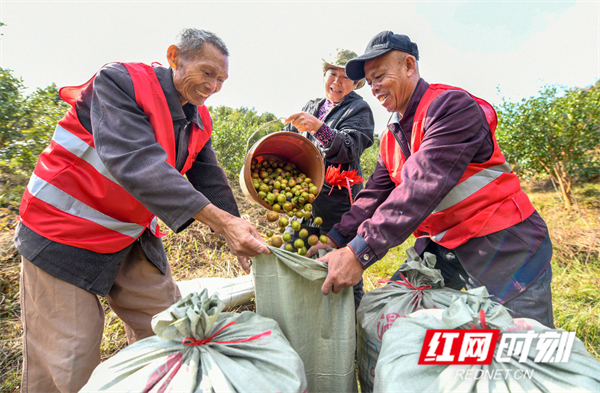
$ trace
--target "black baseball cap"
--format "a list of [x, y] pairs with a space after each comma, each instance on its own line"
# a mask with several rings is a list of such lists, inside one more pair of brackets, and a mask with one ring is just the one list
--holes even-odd
[[352, 80], [359, 80], [365, 78], [364, 67], [365, 61], [376, 58], [394, 49], [402, 51], [412, 55], [418, 60], [419, 58], [417, 44], [411, 41], [409, 37], [405, 35], [394, 34], [392, 31], [383, 31], [371, 39], [366, 48], [363, 54], [348, 61], [345, 67], [345, 71], [348, 78]]

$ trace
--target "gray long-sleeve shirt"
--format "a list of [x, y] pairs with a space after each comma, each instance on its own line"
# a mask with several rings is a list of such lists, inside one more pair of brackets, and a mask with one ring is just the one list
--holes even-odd
[[[104, 165], [122, 187], [141, 202], [175, 232], [180, 232], [193, 222], [193, 216], [209, 203], [239, 217], [238, 208], [224, 171], [219, 167], [210, 139], [206, 144], [186, 174], [187, 179], [179, 173], [188, 157], [188, 144], [192, 123], [204, 128], [196, 107], [190, 104], [180, 105], [173, 82], [171, 69], [159, 66], [154, 67], [159, 82], [165, 95], [173, 122], [176, 145], [176, 169], [166, 163], [167, 153], [156, 141], [155, 134], [146, 115], [136, 103], [133, 82], [124, 65], [115, 63], [106, 66], [98, 72], [92, 84], [83, 93], [76, 104], [77, 115], [82, 124], [93, 136], [97, 152]], [[105, 296], [113, 283], [121, 263], [131, 246], [115, 253], [102, 254], [54, 242], [41, 236], [20, 223], [15, 232], [15, 243], [20, 253], [35, 265], [53, 275], [93, 293]], [[149, 259], [164, 273], [168, 262], [161, 240], [152, 235], [148, 228], [138, 240]]]

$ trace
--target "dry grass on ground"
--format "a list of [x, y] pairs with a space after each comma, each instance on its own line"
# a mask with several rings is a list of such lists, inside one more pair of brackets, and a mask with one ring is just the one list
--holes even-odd
[[[575, 331], [593, 355], [600, 358], [600, 250], [600, 186], [593, 185], [577, 191], [576, 198], [580, 202], [571, 210], [564, 209], [553, 190], [526, 186], [534, 204], [548, 224], [554, 246], [553, 267], [554, 271], [553, 290], [556, 325], [566, 330]], [[0, 314], [0, 392], [18, 392], [20, 383], [21, 355], [21, 330], [18, 288], [20, 258], [12, 242], [16, 215], [16, 210], [0, 209]], [[211, 232], [208, 227], [196, 223], [179, 235], [171, 233], [163, 239], [176, 280], [186, 280], [201, 277], [235, 277], [243, 274], [235, 258], [230, 254], [222, 237]], [[365, 274], [365, 286], [368, 291], [381, 285], [378, 280], [390, 276], [404, 259], [406, 247], [411, 243], [407, 242], [393, 251]], [[106, 316], [102, 350], [103, 359], [110, 357], [126, 345], [122, 323], [108, 308], [105, 303]], [[251, 222], [259, 227], [259, 231], [264, 234], [268, 226], [262, 209], [251, 205], [236, 187], [236, 196], [242, 214], [248, 215]], [[253, 310], [253, 303], [231, 311]]]
[[0, 212], [0, 248], [2, 252], [0, 256], [0, 382], [1, 380], [0, 391], [17, 391], [20, 383], [21, 355], [22, 345], [21, 336], [22, 332], [20, 320], [20, 309], [18, 289], [19, 281], [19, 255], [12, 242], [12, 238], [15, 224], [13, 212], [3, 208]]

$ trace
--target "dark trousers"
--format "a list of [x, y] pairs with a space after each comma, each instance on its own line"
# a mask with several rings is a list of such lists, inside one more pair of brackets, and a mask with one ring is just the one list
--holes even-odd
[[[549, 264], [539, 277], [519, 295], [508, 301], [504, 302], [497, 298], [495, 293], [490, 293], [495, 300], [500, 300], [507, 309], [513, 318], [531, 318], [550, 328], [554, 328], [552, 306], [552, 297], [551, 288], [552, 270]], [[470, 289], [478, 286], [469, 276], [455, 253], [450, 250], [431, 241], [420, 256], [427, 252], [434, 254], [437, 260], [435, 268], [441, 270], [446, 287], [459, 290], [464, 289]], [[551, 253], [551, 243], [545, 242], [532, 258], [547, 258]], [[400, 279], [400, 272], [396, 271], [390, 280], [395, 281]]]

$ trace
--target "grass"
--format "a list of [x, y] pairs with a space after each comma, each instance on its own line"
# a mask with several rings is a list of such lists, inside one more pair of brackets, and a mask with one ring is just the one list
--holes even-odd
[[[554, 190], [534, 184], [523, 184], [534, 204], [548, 225], [554, 248], [552, 263], [554, 276], [552, 285], [555, 323], [557, 327], [576, 333], [591, 354], [600, 360], [600, 263], [600, 184], [589, 184], [575, 189], [574, 196], [576, 203], [572, 209], [565, 209]], [[20, 312], [18, 288], [20, 258], [12, 242], [18, 206], [13, 195], [4, 182], [0, 199], [0, 268], [0, 392], [19, 392], [22, 355]], [[223, 238], [215, 234], [206, 226], [196, 223], [179, 235], [170, 233], [163, 239], [176, 280], [186, 280], [199, 277], [236, 277], [243, 273], [236, 260], [229, 252]], [[365, 272], [364, 278], [366, 291], [382, 286], [379, 279], [388, 279], [405, 259], [405, 250], [415, 242], [412, 236], [406, 243], [393, 249], [380, 261]], [[106, 313], [105, 330], [101, 346], [103, 359], [109, 358], [127, 345], [122, 323], [103, 301]], [[255, 207], [245, 200], [237, 188], [236, 197], [242, 213], [265, 234], [268, 226], [261, 208]], [[229, 311], [253, 310], [255, 305], [249, 304]], [[23, 186], [27, 179], [19, 181], [10, 178], [13, 185]]]
[[412, 246], [413, 246], [416, 239], [411, 234], [410, 238], [401, 245], [394, 248], [389, 251], [384, 258], [377, 262], [364, 272], [363, 276], [364, 288], [366, 292], [385, 285], [385, 283], [379, 283], [379, 280], [385, 280], [390, 278], [395, 273], [398, 268], [406, 259], [406, 250]]
[[574, 264], [567, 266], [555, 263], [553, 273], [554, 277], [552, 286], [554, 315], [556, 326], [565, 330], [576, 332], [576, 336], [582, 340], [590, 353], [600, 360], [600, 291], [600, 268], [594, 265]]
[[553, 257], [552, 261], [553, 275], [552, 287], [554, 316], [556, 327], [569, 331], [575, 331], [577, 337], [583, 341], [588, 351], [600, 360], [600, 197], [600, 184], [588, 184], [574, 190], [575, 206], [571, 209], [565, 209], [556, 193], [531, 186], [526, 188], [534, 205], [548, 224], [553, 244]]

